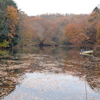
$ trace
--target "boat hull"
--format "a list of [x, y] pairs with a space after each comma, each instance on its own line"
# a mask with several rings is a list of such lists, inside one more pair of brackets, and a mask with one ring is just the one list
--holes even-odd
[[93, 54], [93, 50], [89, 50], [91, 51], [85, 51], [79, 53], [81, 54]]

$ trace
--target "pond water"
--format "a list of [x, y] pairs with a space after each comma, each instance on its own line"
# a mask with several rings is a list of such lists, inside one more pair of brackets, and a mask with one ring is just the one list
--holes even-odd
[[10, 51], [0, 50], [0, 100], [100, 100], [100, 58], [93, 55], [80, 55], [79, 53], [80, 51], [74, 48], [70, 48], [52, 47], [45, 47], [40, 49], [40, 48], [32, 47], [34, 48], [26, 48], [15, 50]]

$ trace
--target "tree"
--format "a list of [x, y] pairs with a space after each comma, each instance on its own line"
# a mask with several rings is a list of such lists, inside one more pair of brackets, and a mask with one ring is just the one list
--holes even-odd
[[97, 25], [97, 30], [96, 39], [98, 44], [100, 44], [100, 20]]
[[82, 42], [86, 39], [88, 39], [88, 36], [85, 35], [82, 28], [81, 28], [79, 24], [71, 23], [73, 24], [68, 24], [65, 29], [66, 33], [65, 31], [65, 35], [69, 42], [70, 42], [75, 45], [80, 46], [82, 46]]
[[96, 7], [93, 9], [93, 13], [94, 12], [100, 13], [100, 11], [98, 7]]
[[[35, 23], [34, 27], [36, 27], [35, 29], [36, 29], [38, 37], [39, 37], [39, 41], [38, 42], [40, 46], [40, 44], [43, 45], [50, 45], [54, 44], [53, 38], [54, 36], [55, 29], [55, 25], [52, 21], [45, 19], [44, 19], [40, 17], [34, 17], [33, 20], [34, 24]], [[38, 27], [36, 26], [40, 26]]]
[[97, 27], [96, 29], [97, 24], [100, 20], [100, 9], [99, 11], [98, 7], [95, 7], [92, 13], [89, 15], [88, 20], [90, 25], [89, 26], [88, 28], [87, 26], [87, 33], [86, 33], [90, 38], [88, 42], [92, 43], [90, 44], [95, 44], [96, 40]]
[[29, 46], [33, 44], [33, 40], [35, 36], [35, 33], [34, 28], [30, 23], [30, 21], [32, 21], [30, 17], [28, 15], [21, 11], [19, 14], [20, 18], [20, 23], [19, 24], [20, 28], [19, 26], [20, 30], [20, 37], [21, 37], [19, 45], [21, 46], [21, 47], [25, 45]]
[[[11, 13], [15, 11], [17, 15], [18, 12], [16, 4], [13, 0], [0, 0], [0, 41], [2, 44], [5, 40], [6, 41], [8, 42], [10, 46], [14, 46], [17, 45], [18, 41], [15, 40], [18, 40], [19, 37], [17, 33], [18, 33], [19, 29], [18, 28], [18, 23], [15, 24], [15, 22], [14, 17], [15, 17], [14, 13]], [[12, 36], [12, 33], [13, 35], [16, 31], [16, 35]], [[12, 26], [14, 26], [14, 30], [13, 28], [10, 27]], [[9, 38], [9, 37], [13, 39], [12, 40], [10, 39]], [[13, 16], [12, 18], [10, 17]], [[13, 31], [11, 30], [13, 29]], [[11, 23], [11, 26], [10, 25]]]
[[8, 37], [8, 41], [10, 42], [10, 46], [14, 46], [17, 45], [17, 44], [19, 40], [18, 36], [19, 38], [19, 34], [17, 33], [18, 29], [17, 29], [19, 22], [18, 10], [14, 7], [12, 6], [7, 6], [7, 14], [6, 12], [7, 16], [7, 23], [6, 23], [9, 30]]

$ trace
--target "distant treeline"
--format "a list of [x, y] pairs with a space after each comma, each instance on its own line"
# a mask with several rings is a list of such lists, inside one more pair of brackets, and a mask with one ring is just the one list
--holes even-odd
[[65, 14], [65, 15], [57, 13], [55, 14], [45, 14], [34, 16], [28, 16], [25, 12], [18, 10], [16, 3], [12, 0], [0, 0], [0, 47], [12, 47], [17, 45], [17, 44], [22, 47], [23, 46], [32, 46], [30, 45], [42, 46], [47, 45], [45, 46], [57, 45], [55, 46], [62, 45], [74, 45], [79, 47], [83, 47], [87, 44], [91, 44], [100, 43], [100, 9], [97, 8], [99, 7], [95, 7], [91, 14], [77, 14], [79, 15], [73, 14]]

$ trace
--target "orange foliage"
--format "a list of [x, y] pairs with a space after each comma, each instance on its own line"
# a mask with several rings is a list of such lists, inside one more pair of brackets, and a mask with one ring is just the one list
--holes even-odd
[[43, 18], [39, 17], [35, 17], [33, 18], [34, 22], [36, 20], [41, 20]]
[[34, 39], [36, 35], [36, 33], [34, 29], [34, 26], [32, 24], [33, 20], [32, 22], [33, 19], [28, 16], [26, 16], [28, 15], [22, 12], [20, 12], [19, 15], [21, 19], [20, 20], [20, 24], [19, 22], [20, 28], [20, 34], [21, 36], [20, 45], [29, 45], [27, 46], [32, 45]]
[[91, 24], [95, 26], [98, 22], [100, 19], [100, 14], [97, 12], [92, 12], [89, 17], [88, 20], [89, 18], [89, 22], [91, 22]]
[[100, 20], [97, 25], [97, 32], [96, 36], [97, 40], [97, 43], [100, 44]]
[[8, 33], [8, 36], [12, 38], [13, 38], [13, 35], [10, 33]]
[[66, 35], [68, 39], [72, 38], [76, 36], [83, 31], [77, 26], [79, 25], [76, 24], [68, 24], [66, 27], [65, 32], [66, 30], [66, 34], [64, 35]]
[[89, 39], [89, 37], [84, 34], [83, 28], [81, 28], [79, 24], [72, 23], [74, 24], [68, 24], [66, 27], [65, 32], [66, 30], [65, 34], [67, 39], [73, 44], [78, 45], [82, 45], [82, 43], [85, 39]]
[[18, 10], [12, 6], [8, 6], [7, 9], [7, 15], [8, 19], [7, 24], [9, 27], [11, 34], [15, 35], [16, 33], [15, 32], [17, 23], [18, 25], [19, 19], [18, 14]]

